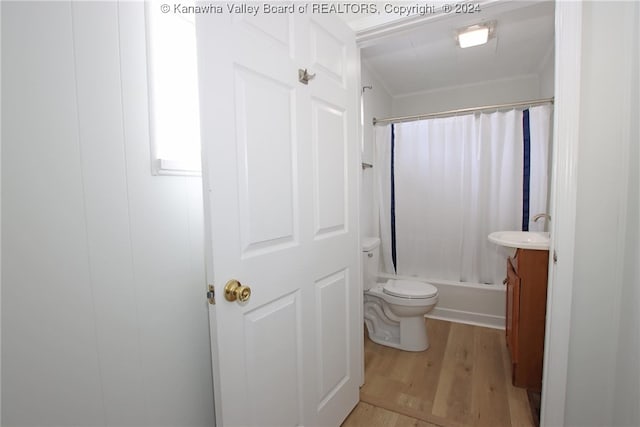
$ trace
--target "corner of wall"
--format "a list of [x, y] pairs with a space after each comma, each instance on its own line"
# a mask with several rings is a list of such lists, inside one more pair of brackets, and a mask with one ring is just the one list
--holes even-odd
[[386, 117], [390, 115], [392, 99], [387, 87], [364, 60], [361, 64], [361, 86], [372, 86], [372, 89], [368, 89], [362, 92], [363, 114], [362, 121], [363, 125], [362, 134], [362, 161], [374, 165], [374, 168], [362, 169], [361, 204], [361, 237], [378, 235], [378, 223], [377, 208], [374, 195], [374, 183], [375, 169], [373, 147], [374, 127], [372, 122], [374, 117]]
[[555, 48], [553, 42], [545, 55], [544, 59], [540, 66], [538, 73], [539, 83], [540, 98], [550, 98], [554, 96], [555, 88], [554, 89], [555, 81], [555, 60], [554, 56]]

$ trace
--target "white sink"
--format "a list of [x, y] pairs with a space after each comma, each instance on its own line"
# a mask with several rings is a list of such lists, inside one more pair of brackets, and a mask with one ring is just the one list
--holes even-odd
[[548, 232], [507, 231], [492, 232], [488, 237], [489, 241], [502, 246], [517, 248], [539, 250], [548, 250], [550, 245], [550, 236]]

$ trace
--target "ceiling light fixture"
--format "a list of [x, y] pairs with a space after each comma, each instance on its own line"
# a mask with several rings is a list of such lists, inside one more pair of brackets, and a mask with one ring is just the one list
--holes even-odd
[[495, 23], [486, 23], [484, 24], [478, 24], [459, 30], [457, 36], [458, 45], [462, 48], [466, 48], [486, 44], [489, 39], [494, 35]]

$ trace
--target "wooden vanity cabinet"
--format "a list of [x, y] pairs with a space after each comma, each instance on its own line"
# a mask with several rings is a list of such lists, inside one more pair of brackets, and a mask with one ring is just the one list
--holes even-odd
[[507, 260], [506, 324], [506, 341], [511, 358], [512, 366], [512, 381], [513, 385], [536, 391], [541, 391], [545, 327], [548, 263], [549, 251], [543, 250], [517, 249], [515, 255]]

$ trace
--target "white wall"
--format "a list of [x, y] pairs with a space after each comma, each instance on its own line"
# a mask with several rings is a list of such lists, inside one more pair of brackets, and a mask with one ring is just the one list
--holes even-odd
[[628, 160], [628, 181], [626, 223], [626, 240], [624, 248], [624, 265], [622, 275], [621, 304], [619, 312], [619, 326], [615, 379], [613, 417], [612, 425], [621, 426], [640, 425], [640, 370], [638, 366], [640, 359], [640, 291], [640, 251], [639, 247], [640, 237], [640, 175], [638, 169], [640, 162], [640, 124], [637, 119], [640, 114], [640, 8], [636, 3], [635, 14], [635, 34], [629, 39], [635, 42], [635, 55], [631, 54], [634, 59], [631, 75], [636, 77], [632, 79], [629, 93], [636, 95], [631, 100], [630, 113], [631, 125], [629, 138], [630, 142]]
[[[0, 380], [2, 377], [2, 333], [1, 329], [2, 323], [1, 319], [2, 317], [2, 298], [1, 294], [2, 286], [2, 244], [0, 244]], [[2, 102], [0, 102], [0, 224], [2, 224], [2, 118]], [[0, 382], [0, 426], [2, 423], [2, 388]], [[0, 31], [1, 33], [2, 21], [2, 6], [0, 3]], [[2, 58], [0, 54], [0, 81], [2, 77]], [[2, 228], [0, 225], [0, 242], [2, 242]], [[0, 99], [1, 97], [2, 89], [2, 85], [0, 82]], [[0, 45], [0, 52], [2, 49]], [[1, 34], [0, 39], [1, 41]]]
[[540, 67], [538, 75], [539, 75], [539, 82], [540, 86], [539, 91], [539, 98], [550, 98], [554, 96], [555, 72], [554, 50], [553, 46], [548, 52], [543, 61]]
[[466, 85], [444, 88], [412, 94], [393, 97], [392, 106], [392, 116], [416, 115], [420, 114], [447, 111], [456, 109], [540, 99], [540, 82], [537, 75], [529, 75], [511, 78]]
[[638, 46], [639, 6], [637, 2], [585, 2], [583, 6], [582, 61], [575, 254], [565, 421], [568, 426], [623, 426], [640, 425], [640, 353], [639, 344], [640, 318], [638, 314], [640, 278], [638, 270], [638, 146], [639, 88], [638, 59], [640, 55]]
[[614, 391], [613, 425], [620, 426], [640, 425], [640, 370], [638, 366], [640, 359], [640, 293], [640, 251], [639, 247], [640, 237], [639, 219], [640, 215], [640, 177], [638, 169], [640, 162], [640, 125], [637, 119], [640, 115], [640, 66], [640, 8], [636, 4], [635, 35], [630, 39], [635, 41], [635, 55], [632, 76], [636, 76], [630, 87], [630, 93], [636, 93], [635, 98], [631, 100], [630, 116], [631, 118], [630, 141], [636, 141], [629, 146], [628, 165], [629, 170], [628, 181], [626, 223], [626, 240], [624, 248], [624, 266], [622, 272], [621, 305], [619, 311], [619, 326], [615, 376], [616, 380]]
[[[379, 118], [391, 116], [391, 97], [383, 85], [371, 72], [363, 61], [361, 81], [362, 86], [373, 86], [373, 89], [366, 89], [363, 95], [363, 150], [362, 161], [366, 163], [374, 164], [373, 141], [373, 130], [372, 119], [375, 117]], [[374, 193], [375, 189], [374, 184], [375, 169], [363, 169], [362, 174], [361, 205], [361, 236], [379, 236], [377, 206], [374, 201]]]
[[46, 426], [61, 425], [141, 425], [192, 426], [213, 424], [213, 402], [204, 272], [202, 195], [200, 178], [150, 176], [150, 168], [143, 4], [139, 3], [91, 2], [2, 2], [2, 10], [2, 338], [2, 425]]

